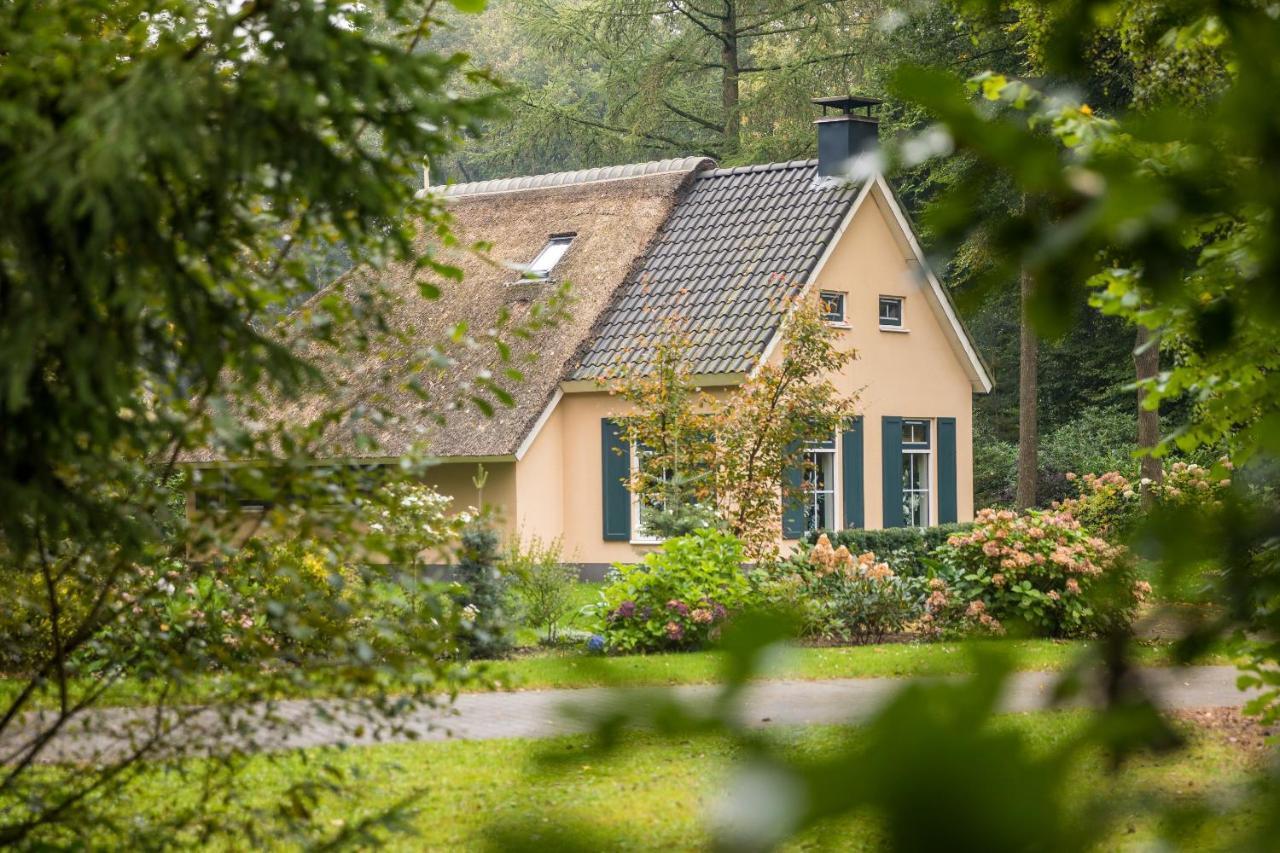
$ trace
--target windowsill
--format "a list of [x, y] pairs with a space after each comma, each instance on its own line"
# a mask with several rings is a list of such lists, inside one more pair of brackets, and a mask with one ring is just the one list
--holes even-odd
[[658, 538], [634, 539], [634, 538], [628, 541], [631, 546], [661, 546], [665, 540]]
[[879, 330], [883, 332], [902, 333], [909, 333], [910, 330], [902, 327], [879, 325]]
[[838, 321], [826, 320], [826, 324], [831, 327], [841, 329], [850, 329], [852, 328], [851, 324], [846, 321]]

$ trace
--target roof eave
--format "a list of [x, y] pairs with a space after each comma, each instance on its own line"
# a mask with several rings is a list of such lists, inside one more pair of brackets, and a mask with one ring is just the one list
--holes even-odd
[[[740, 385], [750, 377], [750, 371], [737, 371], [736, 372], [691, 374], [687, 381], [695, 387], [703, 388], [730, 387]], [[564, 393], [580, 393], [618, 390], [624, 381], [621, 376], [596, 379], [576, 379], [566, 380], [561, 383], [560, 388]]]

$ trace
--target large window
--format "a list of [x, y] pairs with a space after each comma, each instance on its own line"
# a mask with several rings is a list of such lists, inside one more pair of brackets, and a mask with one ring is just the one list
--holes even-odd
[[931, 451], [929, 422], [922, 420], [903, 420], [902, 425], [902, 485], [903, 521], [908, 526], [924, 527], [929, 525], [930, 489], [930, 455]]
[[804, 450], [805, 457], [804, 488], [804, 510], [805, 528], [808, 532], [835, 529], [835, 443], [833, 437], [822, 441], [806, 443]]

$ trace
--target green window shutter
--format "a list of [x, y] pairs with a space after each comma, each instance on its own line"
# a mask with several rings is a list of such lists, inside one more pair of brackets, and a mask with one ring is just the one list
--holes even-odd
[[630, 477], [630, 446], [623, 440], [621, 428], [610, 419], [602, 419], [602, 479], [603, 539], [610, 541], [629, 541], [631, 537], [631, 496], [626, 484]]
[[883, 493], [883, 528], [901, 527], [905, 525], [902, 509], [902, 418], [885, 416], [882, 420], [882, 471]]
[[[802, 538], [805, 533], [804, 507], [795, 496], [803, 483], [803, 467], [791, 465], [786, 467], [783, 473], [783, 482], [784, 486], [782, 522], [783, 538], [787, 540], [796, 540]], [[790, 460], [799, 449], [799, 442], [788, 445], [786, 456]]]
[[957, 495], [956, 448], [956, 418], [937, 418], [937, 430], [938, 448], [937, 453], [938, 475], [938, 520], [940, 524], [957, 522], [958, 512]]
[[841, 437], [842, 477], [842, 493], [844, 524], [846, 528], [865, 528], [863, 479], [864, 473], [863, 450], [863, 418], [859, 415], [849, 422]]

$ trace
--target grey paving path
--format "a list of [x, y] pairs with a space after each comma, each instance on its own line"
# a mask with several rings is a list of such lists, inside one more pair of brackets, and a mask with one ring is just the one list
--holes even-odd
[[[582, 714], [645, 702], [655, 694], [651, 689], [544, 690], [461, 695], [452, 706], [409, 708], [389, 722], [371, 728], [369, 714], [356, 704], [293, 699], [230, 714], [209, 709], [174, 710], [161, 714], [145, 709], [104, 709], [59, 733], [42, 752], [40, 761], [102, 761], [120, 757], [135, 745], [166, 728], [193, 752], [289, 749], [341, 744], [356, 745], [414, 740], [541, 738], [583, 731]], [[893, 692], [904, 685], [904, 679], [880, 678], [819, 681], [771, 680], [751, 685], [741, 705], [742, 720], [751, 726], [855, 722], [872, 714]], [[1241, 706], [1249, 696], [1235, 688], [1238, 671], [1231, 667], [1198, 667], [1186, 669], [1146, 669], [1139, 672], [1164, 708]], [[1005, 711], [1026, 711], [1046, 708], [1055, 673], [1026, 672], [1013, 675], [1001, 705]], [[0, 739], [0, 764], [9, 760], [49, 719], [35, 715], [27, 717], [20, 729]], [[717, 689], [709, 684], [674, 688], [680, 698], [696, 703], [709, 701]], [[1088, 704], [1095, 701], [1085, 694], [1075, 704]]]

